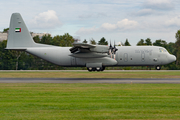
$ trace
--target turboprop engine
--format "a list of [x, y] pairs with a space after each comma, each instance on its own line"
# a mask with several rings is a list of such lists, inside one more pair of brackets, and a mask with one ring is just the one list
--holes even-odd
[[90, 51], [100, 53], [108, 53], [109, 49], [109, 47], [104, 45], [96, 45], [96, 47], [92, 48], [90, 48]]

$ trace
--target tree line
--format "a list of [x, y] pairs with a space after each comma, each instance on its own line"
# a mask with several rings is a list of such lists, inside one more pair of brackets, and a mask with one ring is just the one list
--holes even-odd
[[[56, 65], [55, 65], [37, 57], [29, 54], [23, 51], [6, 50], [5, 48], [7, 43], [7, 40], [5, 40], [0, 42], [0, 69], [3, 70], [49, 70], [53, 70], [72, 69], [87, 69], [85, 68], [71, 68], [63, 67]], [[180, 69], [180, 31], [179, 29], [175, 35], [176, 41], [175, 43], [172, 42], [168, 43], [164, 40], [159, 39], [154, 42], [152, 42], [150, 38], [144, 39], [146, 40], [142, 39], [139, 42], [138, 40], [137, 46], [161, 46], [167, 49], [169, 53], [174, 55], [177, 57], [177, 61], [167, 65], [163, 66], [163, 69], [170, 69], [175, 70]], [[39, 43], [51, 45], [66, 47], [67, 46], [72, 46], [72, 42], [73, 44], [77, 40], [72, 37], [74, 36], [72, 36], [67, 33], [63, 34], [65, 35], [57, 35], [53, 37], [50, 36], [52, 35], [44, 35], [40, 40], [40, 37], [38, 36], [33, 37], [34, 41], [37, 43]], [[89, 40], [90, 45], [91, 44], [106, 45], [108, 45], [108, 41], [103, 37], [97, 42], [93, 38]], [[124, 46], [131, 46], [127, 38], [125, 41], [125, 42], [118, 45], [119, 46], [123, 45]], [[85, 40], [81, 42], [85, 43], [88, 43], [88, 41], [85, 39]], [[142, 67], [139, 67], [135, 69], [142, 69]], [[122, 69], [119, 67], [115, 69]], [[8, 29], [3, 29], [6, 30]]]

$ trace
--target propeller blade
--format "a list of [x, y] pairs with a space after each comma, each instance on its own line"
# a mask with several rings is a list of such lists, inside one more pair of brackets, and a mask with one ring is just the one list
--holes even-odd
[[118, 52], [118, 50], [115, 45], [115, 40], [114, 42], [114, 53], [115, 55], [117, 50]]
[[112, 47], [111, 42], [110, 40], [110, 44], [109, 48], [111, 49]]
[[114, 48], [112, 47], [111, 42], [110, 40], [110, 44], [109, 48], [111, 51], [112, 54]]

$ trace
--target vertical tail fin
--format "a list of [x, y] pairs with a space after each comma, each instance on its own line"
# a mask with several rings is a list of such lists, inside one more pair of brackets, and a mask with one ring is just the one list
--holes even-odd
[[9, 30], [8, 37], [7, 45], [6, 49], [25, 49], [29, 47], [35, 47], [36, 45], [36, 44], [32, 38], [29, 31], [28, 30], [20, 14], [18, 13], [13, 13], [11, 17]]

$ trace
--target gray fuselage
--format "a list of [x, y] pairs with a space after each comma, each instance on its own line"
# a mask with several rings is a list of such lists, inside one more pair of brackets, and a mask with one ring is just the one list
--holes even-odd
[[156, 70], [160, 70], [160, 65], [163, 65], [168, 64], [175, 61], [176, 59], [175, 55], [170, 55], [165, 48], [156, 46], [120, 46], [118, 47], [114, 45], [114, 48], [110, 43], [110, 46], [102, 45], [96, 45], [80, 43], [73, 43], [73, 47], [61, 47], [49, 45], [35, 43], [29, 32], [25, 23], [20, 14], [21, 13], [13, 13], [11, 17], [10, 25], [8, 35], [8, 39], [6, 49], [11, 50], [22, 50], [41, 58], [50, 62], [61, 66], [76, 67], [86, 67], [90, 71], [102, 71], [108, 66], [156, 66]]
[[[48, 47], [41, 47], [31, 48], [27, 48], [26, 51], [27, 52], [34, 55], [53, 63], [61, 66], [76, 67], [86, 67], [86, 64], [89, 63], [102, 63], [102, 65], [106, 67], [109, 66], [150, 66], [163, 65], [168, 64], [175, 61], [176, 59], [176, 57], [175, 56], [168, 53], [165, 48], [160, 47], [156, 46], [119, 46], [117, 47], [118, 51], [117, 51], [115, 56], [115, 60], [114, 61], [114, 56], [113, 54], [111, 59], [111, 55], [107, 55], [106, 57], [102, 57], [96, 58], [98, 57], [90, 58], [84, 56], [84, 58], [79, 58], [70, 56], [71, 52], [68, 50], [72, 47], [60, 47], [50, 46]], [[88, 57], [88, 55], [90, 53], [86, 53]]]

